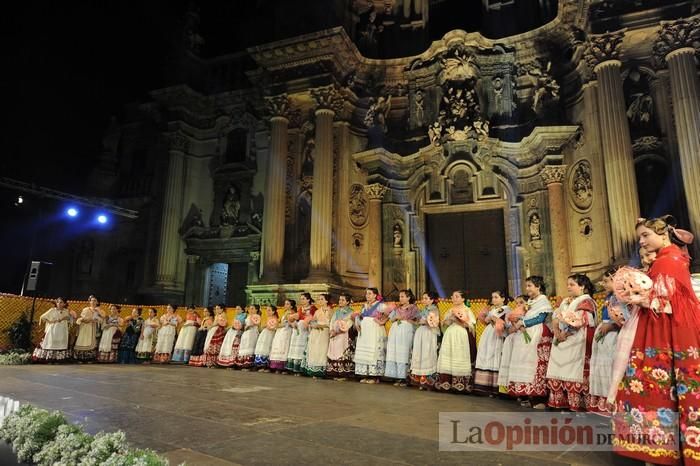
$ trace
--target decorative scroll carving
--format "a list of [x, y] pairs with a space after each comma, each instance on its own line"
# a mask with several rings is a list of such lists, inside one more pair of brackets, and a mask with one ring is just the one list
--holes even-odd
[[569, 188], [572, 194], [572, 199], [574, 204], [578, 209], [585, 210], [591, 207], [593, 198], [592, 175], [591, 164], [586, 160], [581, 160], [572, 168], [569, 178]]
[[598, 65], [606, 61], [615, 60], [619, 60], [622, 47], [621, 47], [624, 37], [624, 30], [616, 31], [615, 32], [589, 36], [588, 46], [585, 53], [585, 60], [592, 71]]
[[381, 200], [388, 190], [389, 192], [389, 188], [378, 183], [373, 183], [375, 184], [365, 185], [364, 188], [365, 192], [369, 200]]
[[566, 170], [566, 165], [549, 165], [544, 167], [540, 173], [540, 175], [545, 185], [548, 185], [556, 183], [562, 183], [564, 179]]
[[174, 132], [166, 135], [165, 139], [169, 150], [173, 151], [188, 152], [190, 145], [190, 141], [187, 136], [180, 132]]
[[661, 21], [661, 27], [658, 34], [658, 38], [653, 47], [653, 51], [655, 63], [660, 66], [664, 66], [666, 56], [673, 51], [685, 47], [700, 48], [700, 16], [688, 19], [682, 19], [666, 22]]

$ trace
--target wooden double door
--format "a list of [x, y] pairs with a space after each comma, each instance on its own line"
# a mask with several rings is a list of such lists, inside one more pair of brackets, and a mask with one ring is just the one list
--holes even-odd
[[429, 289], [437, 291], [441, 297], [449, 297], [454, 290], [467, 290], [469, 298], [490, 298], [490, 293], [495, 290], [507, 290], [507, 266], [503, 209], [426, 215], [426, 227], [427, 250], [425, 263]]

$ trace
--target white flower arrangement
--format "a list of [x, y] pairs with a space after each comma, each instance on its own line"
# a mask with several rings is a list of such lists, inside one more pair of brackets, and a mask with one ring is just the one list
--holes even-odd
[[51, 412], [29, 405], [22, 405], [18, 410], [5, 418], [0, 425], [0, 439], [11, 443], [19, 460], [43, 466], [169, 466], [169, 461], [151, 450], [132, 449], [127, 442], [124, 432], [107, 433], [101, 432], [93, 437], [83, 431], [81, 427], [68, 424], [64, 416], [58, 411]]
[[23, 352], [18, 352], [12, 351], [4, 354], [0, 354], [0, 365], [18, 365], [29, 364], [31, 361], [31, 353]]

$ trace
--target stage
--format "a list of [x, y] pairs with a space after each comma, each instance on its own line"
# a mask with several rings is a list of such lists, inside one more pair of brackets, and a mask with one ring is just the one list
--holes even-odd
[[466, 411], [499, 412], [521, 410], [514, 402], [483, 397], [435, 393], [395, 387], [389, 384], [373, 385], [261, 373], [173, 366], [88, 365], [36, 365], [0, 367], [0, 394], [49, 409], [60, 409], [74, 422], [83, 424], [88, 432], [123, 430], [133, 445], [155, 449], [176, 464], [186, 461], [188, 465], [274, 464], [411, 464], [538, 465], [637, 465], [605, 452], [468, 452], [450, 453], [438, 451], [438, 413], [442, 411]]

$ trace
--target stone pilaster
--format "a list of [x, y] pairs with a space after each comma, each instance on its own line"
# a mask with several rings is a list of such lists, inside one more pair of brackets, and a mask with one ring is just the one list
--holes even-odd
[[311, 94], [317, 105], [315, 112], [316, 121], [315, 136], [315, 148], [313, 172], [313, 187], [311, 211], [310, 252], [310, 273], [305, 282], [333, 282], [331, 270], [333, 219], [333, 120], [339, 107], [342, 103], [342, 99], [333, 85], [310, 90]]
[[697, 234], [700, 229], [700, 83], [698, 79], [694, 45], [700, 41], [700, 17], [669, 22], [662, 22], [659, 37], [653, 48], [658, 62], [662, 57], [668, 67], [670, 82], [673, 113], [678, 144], [678, 150], [685, 194], [689, 211], [690, 229]]
[[161, 227], [156, 269], [155, 285], [167, 289], [177, 288], [177, 261], [181, 244], [178, 229], [180, 225], [183, 199], [184, 183], [184, 171], [185, 155], [189, 147], [189, 139], [183, 134], [177, 132], [167, 135], [169, 159], [164, 196], [161, 215]]
[[377, 287], [381, 293], [382, 291], [382, 200], [389, 188], [377, 183], [364, 186], [364, 190], [369, 200], [368, 224], [368, 238], [367, 242], [368, 246], [369, 261], [368, 280], [368, 287]]
[[262, 266], [263, 272], [262, 283], [278, 283], [282, 281], [282, 267], [285, 239], [285, 195], [287, 160], [288, 144], [288, 113], [290, 105], [290, 101], [286, 93], [265, 99], [271, 122], [271, 137], [264, 203], [264, 211], [262, 243], [263, 262]]
[[620, 70], [622, 64], [619, 59], [624, 32], [619, 31], [590, 37], [586, 57], [587, 62], [597, 76], [601, 143], [607, 183], [608, 202], [610, 213], [611, 234], [613, 257], [616, 262], [620, 262], [633, 256], [635, 248], [634, 224], [639, 215], [639, 205], [629, 126], [627, 116]]
[[553, 259], [555, 293], [559, 296], [565, 296], [567, 279], [571, 269], [567, 227], [568, 221], [566, 214], [565, 198], [563, 184], [566, 172], [566, 165], [550, 166], [544, 167], [540, 175], [548, 190], [548, 202]]

